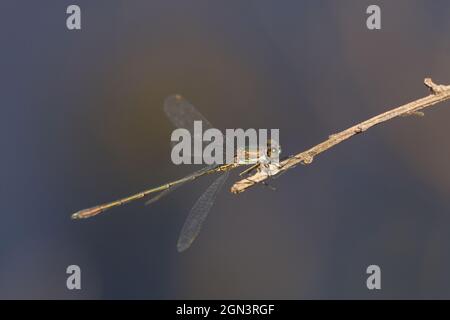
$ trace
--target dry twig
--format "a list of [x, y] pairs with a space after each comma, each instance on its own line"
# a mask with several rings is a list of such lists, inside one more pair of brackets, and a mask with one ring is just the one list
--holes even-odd
[[[280, 167], [272, 177], [294, 167], [299, 164], [310, 164], [317, 155], [350, 138], [365, 131], [374, 126], [397, 117], [402, 116], [417, 115], [422, 116], [423, 114], [420, 110], [450, 99], [450, 86], [438, 85], [433, 82], [429, 77], [424, 80], [425, 85], [431, 90], [431, 94], [423, 98], [411, 102], [381, 114], [362, 122], [336, 134], [331, 135], [327, 140], [307, 150], [280, 162]], [[250, 177], [241, 180], [235, 183], [231, 189], [231, 193], [240, 193], [257, 184], [264, 182], [269, 176], [262, 172], [258, 172]]]

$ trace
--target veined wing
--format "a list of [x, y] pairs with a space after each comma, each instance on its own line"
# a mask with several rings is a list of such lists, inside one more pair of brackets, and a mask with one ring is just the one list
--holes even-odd
[[[166, 98], [164, 102], [164, 110], [168, 118], [176, 128], [184, 128], [188, 130], [195, 141], [199, 142], [204, 145], [202, 133], [196, 137], [194, 130], [194, 121], [202, 121], [202, 131], [213, 128], [213, 127], [209, 121], [188, 101], [180, 95], [176, 94], [177, 95], [172, 95]], [[234, 137], [225, 135], [224, 138], [224, 146], [223, 154], [226, 155], [226, 145], [234, 146]]]
[[189, 214], [184, 224], [180, 233], [178, 241], [177, 246], [178, 251], [181, 252], [188, 249], [199, 233], [201, 229], [202, 225], [206, 218], [212, 206], [217, 195], [223, 186], [229, 175], [230, 170], [221, 174], [208, 188], [196, 202]]
[[[183, 128], [189, 131], [194, 139], [200, 139], [201, 142], [203, 137], [194, 137], [194, 121], [202, 121], [203, 131], [213, 127], [208, 120], [188, 101], [180, 95], [176, 94], [167, 97], [164, 102], [164, 106], [163, 108], [166, 115], [170, 122], [177, 128]], [[161, 192], [144, 203], [147, 205], [154, 203], [183, 185], [189, 180], [176, 185]], [[213, 168], [215, 165], [211, 165], [191, 174], [195, 175]]]
[[215, 167], [213, 166], [209, 166], [201, 169], [183, 178], [184, 182], [179, 183], [168, 188], [159, 193], [155, 196], [145, 202], [145, 205], [149, 205], [157, 201], [166, 195], [188, 182], [194, 180], [199, 177], [205, 174], [205, 172], [209, 171]]
[[[214, 203], [215, 198], [223, 186], [229, 175], [229, 171], [222, 173], [207, 189], [197, 201], [191, 210], [183, 226], [178, 240], [177, 247], [179, 252], [187, 250], [200, 232], [202, 225]], [[176, 128], [185, 128], [190, 132], [193, 138], [202, 140], [202, 136], [194, 136], [194, 121], [202, 121], [202, 129], [205, 130], [213, 127], [210, 123], [195, 107], [180, 95], [173, 95], [166, 98], [164, 104], [164, 110], [168, 118]], [[183, 182], [165, 190], [146, 202], [147, 205], [155, 202], [187, 182], [192, 180], [188, 179]], [[192, 179], [201, 175], [206, 171], [213, 169], [217, 165], [210, 165], [192, 174]]]
[[180, 95], [176, 94], [177, 95], [172, 95], [166, 98], [164, 102], [164, 110], [167, 116], [172, 123], [176, 128], [186, 128], [192, 135], [194, 132], [194, 121], [202, 121], [203, 130], [208, 129], [213, 127], [208, 120], [188, 101]]

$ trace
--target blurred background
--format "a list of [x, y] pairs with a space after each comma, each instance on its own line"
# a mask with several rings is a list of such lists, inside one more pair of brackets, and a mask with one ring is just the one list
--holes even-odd
[[[173, 129], [162, 111], [163, 99], [176, 92], [187, 98], [218, 128], [279, 128], [284, 155], [296, 153], [320, 142], [327, 136], [384, 111], [429, 94], [422, 81], [429, 75], [438, 83], [450, 84], [450, 2], [442, 0], [362, 1], [274, 1], [262, 0], [240, 1], [121, 1], [117, 0], [37, 1], [5, 0], [0, 3], [1, 65], [1, 149], [0, 298], [55, 299], [200, 299], [427, 298], [450, 298], [450, 127], [450, 102], [426, 110], [426, 116], [396, 119], [356, 137], [317, 157], [311, 166], [296, 168], [273, 182], [278, 191], [258, 186], [238, 196], [223, 190], [193, 247], [179, 255], [175, 242], [188, 211], [212, 179], [207, 177], [180, 189], [149, 208], [137, 202], [85, 221], [70, 221], [71, 212], [106, 202], [185, 175], [193, 170], [188, 166], [174, 166], [170, 160], [170, 135]], [[72, 3], [82, 7], [82, 31], [69, 31], [66, 27], [66, 7]], [[369, 291], [366, 287], [366, 267], [374, 263], [382, 267], [382, 291]], [[381, 6], [382, 30], [372, 32], [366, 28], [366, 9], [371, 3]], [[73, 263], [82, 269], [82, 291], [66, 289], [66, 268]], [[227, 188], [238, 178], [234, 174]]]

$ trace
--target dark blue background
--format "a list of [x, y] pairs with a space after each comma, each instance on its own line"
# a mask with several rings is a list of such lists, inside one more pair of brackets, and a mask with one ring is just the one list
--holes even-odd
[[[171, 93], [182, 93], [218, 128], [279, 128], [284, 153], [298, 153], [352, 124], [427, 94], [422, 78], [430, 75], [438, 83], [450, 84], [450, 2], [442, 0], [424, 1], [160, 1], [21, 1], [3, 0], [0, 5], [0, 61], [1, 149], [0, 298], [204, 298], [450, 298], [450, 165], [450, 105], [446, 102], [427, 111], [425, 117], [397, 119], [373, 129], [319, 156], [311, 166], [296, 168], [275, 181], [276, 193], [260, 186], [238, 196], [222, 192], [197, 241], [189, 251], [178, 255], [175, 243], [184, 218], [209, 181], [198, 181], [149, 208], [137, 202], [87, 221], [70, 221], [72, 212], [171, 180], [190, 172], [192, 168], [175, 167], [170, 161], [169, 139], [172, 128], [162, 112], [162, 100]], [[82, 31], [67, 31], [65, 23], [67, 5], [77, 3], [82, 9]], [[366, 27], [366, 6], [377, 3], [382, 8], [382, 31], [369, 31]], [[66, 266], [76, 264], [82, 268], [82, 290], [77, 292], [66, 290]], [[372, 263], [382, 268], [382, 291], [367, 291], [365, 269]]]

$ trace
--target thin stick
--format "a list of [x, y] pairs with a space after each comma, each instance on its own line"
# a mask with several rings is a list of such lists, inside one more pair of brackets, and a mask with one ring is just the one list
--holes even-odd
[[[365, 131], [374, 126], [400, 116], [418, 115], [423, 117], [423, 113], [420, 110], [450, 99], [450, 86], [438, 85], [433, 82], [430, 78], [426, 78], [423, 83], [431, 90], [431, 94], [423, 98], [411, 102], [381, 114], [362, 122], [336, 134], [331, 135], [327, 140], [307, 150], [280, 162], [280, 168], [271, 174], [271, 176], [278, 175], [283, 172], [294, 167], [299, 164], [310, 164], [317, 155], [350, 138]], [[231, 192], [236, 194], [242, 192], [255, 185], [263, 182], [270, 177], [265, 172], [257, 172], [252, 176], [237, 182], [231, 187]]]

